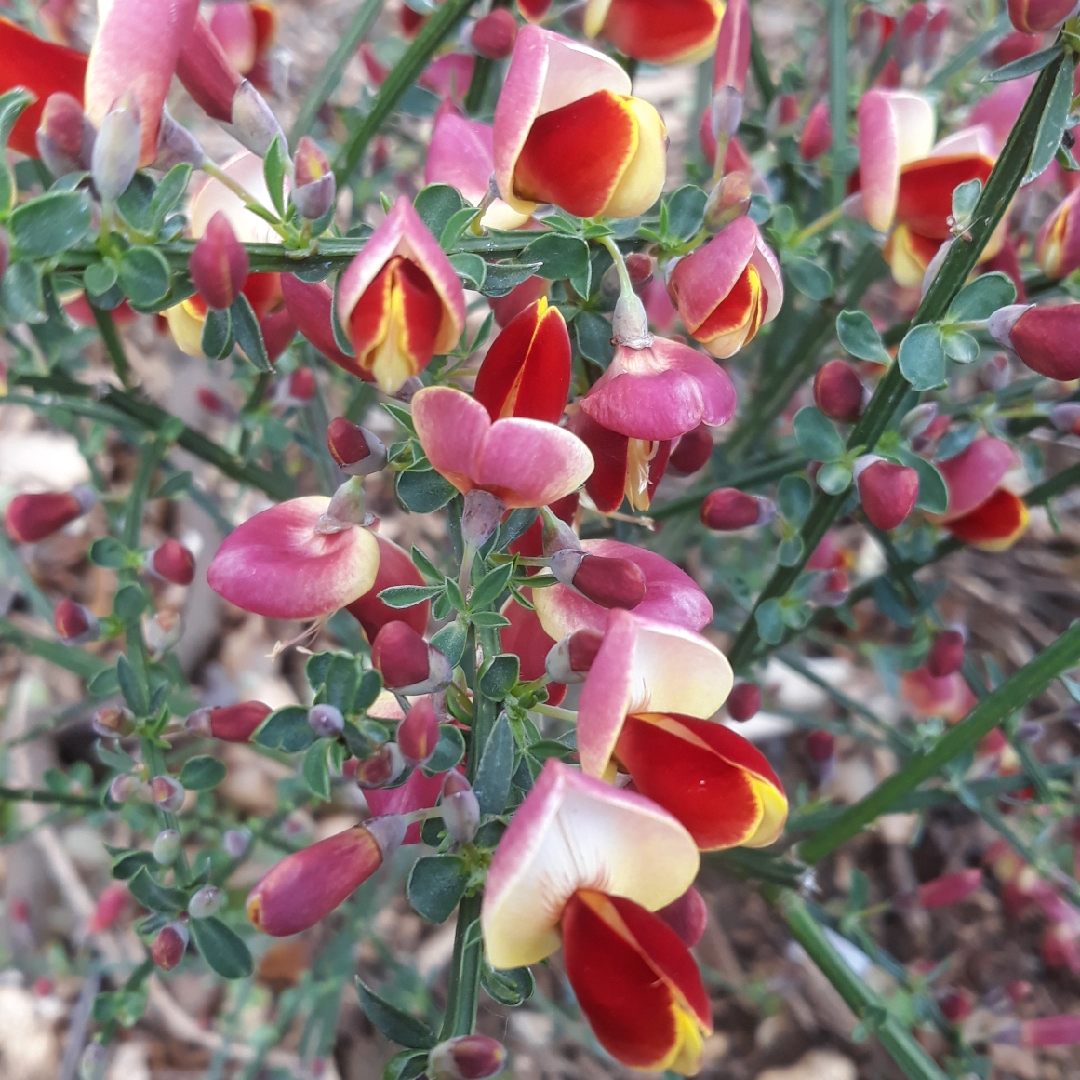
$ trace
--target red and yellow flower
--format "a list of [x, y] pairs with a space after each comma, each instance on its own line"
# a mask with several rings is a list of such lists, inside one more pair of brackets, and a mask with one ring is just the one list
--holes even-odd
[[707, 59], [716, 42], [725, 8], [724, 0], [589, 0], [585, 8], [584, 31], [589, 38], [602, 36], [624, 55], [647, 63], [658, 64], [692, 64]]

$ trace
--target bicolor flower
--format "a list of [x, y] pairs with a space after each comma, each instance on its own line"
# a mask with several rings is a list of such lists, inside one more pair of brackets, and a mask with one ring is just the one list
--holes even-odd
[[1080, 303], [1050, 306], [1013, 305], [997, 310], [989, 321], [987, 329], [1001, 343], [1014, 352], [1028, 368], [1048, 378], [1068, 383], [1080, 377]]
[[949, 532], [965, 543], [989, 551], [1005, 550], [1026, 530], [1029, 521], [1028, 510], [1023, 500], [1001, 484], [1006, 474], [1018, 464], [1018, 456], [1006, 442], [990, 437], [980, 437], [958, 455], [936, 463], [945, 481], [949, 494], [949, 505], [946, 513], [937, 519]]
[[1075, 16], [1080, 8], [1076, 0], [1008, 0], [1007, 9], [1010, 21], [1016, 29], [1025, 33], [1039, 33], [1054, 28], [1066, 20]]
[[659, 64], [691, 64], [706, 60], [715, 45], [725, 7], [723, 0], [637, 0], [589, 0], [585, 8], [584, 31], [589, 38], [602, 36], [624, 55], [646, 63]]
[[709, 353], [720, 360], [732, 356], [751, 340], [763, 324], [775, 319], [783, 300], [783, 288], [779, 265], [773, 253], [764, 243], [754, 222], [749, 217], [740, 217], [730, 223], [711, 240], [675, 264], [668, 279], [668, 287], [681, 319], [691, 336], [703, 344]]
[[353, 373], [365, 372], [385, 393], [392, 393], [429, 364], [435, 355], [448, 352], [456, 346], [465, 322], [464, 293], [454, 268], [407, 198], [401, 197], [343, 274], [338, 289], [338, 313], [342, 329], [354, 348]]
[[[687, 574], [661, 555], [633, 545], [607, 539], [581, 540], [580, 548], [591, 555], [633, 561], [644, 573], [646, 585], [645, 597], [634, 609], [635, 617], [655, 622], [663, 622], [694, 631], [701, 631], [713, 619], [713, 608], [704, 592]], [[544, 630], [554, 641], [560, 641], [578, 630], [588, 629], [605, 632], [609, 611], [561, 584], [533, 591], [532, 599]]]
[[1077, 220], [1077, 208], [1080, 203], [1080, 189], [1070, 193], [1045, 220], [1035, 239], [1034, 254], [1036, 262], [1045, 275], [1055, 280], [1065, 277], [1080, 266], [1080, 231]]
[[412, 418], [421, 444], [434, 469], [465, 494], [476, 489], [489, 492], [509, 508], [544, 506], [575, 491], [592, 474], [593, 458], [585, 444], [570, 432], [543, 421], [515, 417], [503, 418], [492, 422], [486, 408], [464, 392], [447, 387], [431, 387], [420, 390], [412, 400]]
[[343, 369], [366, 381], [374, 381], [371, 373], [357, 367], [355, 360], [342, 351], [338, 345], [333, 330], [333, 292], [326, 282], [311, 283], [302, 281], [293, 274], [281, 274], [280, 285], [286, 311], [299, 332], [324, 356]]
[[373, 641], [383, 626], [392, 621], [402, 621], [421, 635], [426, 632], [430, 611], [430, 602], [425, 601], [403, 609], [389, 608], [379, 597], [379, 593], [387, 588], [404, 585], [424, 586], [426, 582], [413, 563], [407, 552], [383, 536], [375, 536], [379, 550], [378, 573], [371, 587], [357, 599], [346, 605], [346, 609], [360, 624], [369, 642]]
[[710, 1008], [694, 962], [678, 935], [654, 913], [684, 894], [698, 872], [699, 854], [690, 836], [674, 818], [640, 795], [603, 784], [551, 758], [502, 837], [490, 867], [481, 910], [481, 925], [487, 959], [498, 969], [538, 963], [564, 945], [567, 975], [582, 1009], [602, 1045], [625, 1065], [650, 1070], [674, 1069], [691, 1075], [698, 1068], [702, 1038], [711, 1031]]
[[505, 417], [521, 417], [558, 423], [566, 406], [571, 379], [571, 347], [565, 321], [561, 313], [542, 296], [509, 322], [489, 347], [477, 375], [473, 395], [487, 410], [492, 421]]
[[646, 211], [660, 195], [666, 172], [666, 128], [654, 107], [631, 94], [631, 80], [611, 58], [554, 33], [529, 24], [519, 34], [494, 115], [495, 176], [500, 195], [513, 209], [528, 215], [541, 203], [552, 203], [577, 216], [633, 217]]
[[331, 500], [322, 496], [293, 499], [260, 512], [236, 528], [223, 542], [208, 568], [207, 580], [211, 588], [229, 602], [249, 612], [277, 619], [316, 619], [328, 615], [356, 601], [374, 586], [380, 566], [380, 548], [374, 534], [361, 525], [330, 517]]
[[900, 684], [901, 696], [920, 719], [940, 717], [951, 723], [959, 722], [977, 704], [977, 700], [959, 671], [940, 678], [933, 676], [924, 665], [902, 675]]

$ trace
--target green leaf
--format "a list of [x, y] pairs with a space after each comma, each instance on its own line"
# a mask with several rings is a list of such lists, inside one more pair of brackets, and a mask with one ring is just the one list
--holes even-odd
[[118, 271], [111, 261], [102, 261], [90, 264], [83, 272], [83, 280], [86, 291], [90, 296], [101, 297], [108, 293], [118, 282]]
[[553, 281], [565, 280], [583, 274], [588, 274], [590, 256], [589, 245], [578, 237], [563, 235], [552, 232], [543, 235], [528, 246], [523, 253], [523, 258], [542, 263], [537, 275]]
[[966, 331], [946, 329], [942, 331], [941, 340], [942, 348], [946, 355], [955, 362], [963, 364], [968, 364], [978, 359], [980, 352], [979, 341]]
[[823, 464], [817, 475], [816, 480], [819, 487], [829, 495], [839, 495], [849, 487], [853, 479], [851, 471], [843, 462], [831, 462]]
[[[350, 358], [355, 356], [352, 344], [339, 316], [339, 299], [341, 276], [339, 274], [332, 291], [330, 323], [335, 343], [340, 351]], [[385, 402], [382, 407], [387, 407]]]
[[180, 782], [186, 789], [194, 791], [207, 791], [216, 788], [225, 778], [227, 774], [227, 767], [215, 758], [210, 756], [197, 756], [190, 759], [184, 764], [179, 777]]
[[330, 801], [330, 781], [327, 757], [328, 740], [321, 739], [314, 742], [307, 750], [302, 760], [301, 775], [308, 790], [323, 801]]
[[450, 217], [439, 238], [439, 243], [444, 252], [450, 253], [456, 243], [481, 212], [479, 208], [469, 205], [465, 205]]
[[804, 551], [803, 541], [799, 535], [794, 535], [783, 541], [778, 549], [777, 560], [780, 566], [797, 566], [802, 559]]
[[414, 201], [414, 207], [422, 220], [434, 237], [439, 238], [445, 233], [450, 222], [464, 206], [464, 201], [457, 189], [445, 184], [432, 184], [422, 189], [417, 195]]
[[146, 867], [139, 868], [129, 880], [128, 889], [136, 900], [144, 907], [152, 911], [172, 913], [185, 910], [188, 902], [188, 892], [182, 889], [160, 885], [152, 879]]
[[255, 312], [246, 296], [241, 293], [234, 302], [231, 308], [233, 334], [236, 344], [258, 370], [269, 373], [273, 371]]
[[146, 173], [136, 173], [129, 185], [117, 200], [116, 207], [123, 220], [134, 229], [140, 232], [149, 233], [153, 226], [151, 207], [154, 191], [154, 183]]
[[429, 513], [441, 509], [455, 496], [457, 490], [451, 483], [433, 470], [422, 471], [411, 470], [397, 474], [397, 495], [406, 508], [415, 513]]
[[450, 724], [440, 725], [439, 740], [431, 757], [422, 767], [423, 773], [428, 776], [433, 776], [447, 771], [459, 764], [464, 757], [466, 748], [464, 738], [459, 728]]
[[382, 689], [382, 681], [380, 673], [374, 670], [369, 670], [364, 672], [354, 697], [351, 710], [342, 710], [349, 711], [355, 714], [362, 714], [376, 701]]
[[289, 165], [287, 153], [282, 136], [276, 134], [264, 158], [264, 175], [271, 200], [279, 218], [284, 218], [286, 205], [284, 187]]
[[118, 880], [129, 880], [141, 869], [146, 867], [147, 871], [158, 867], [151, 852], [139, 850], [126, 853], [114, 859], [111, 868], [112, 877]]
[[472, 612], [469, 617], [474, 626], [480, 628], [501, 628], [511, 625], [510, 620], [496, 612], [490, 611]]
[[35, 95], [23, 87], [16, 87], [0, 96], [0, 146], [6, 146], [12, 130], [22, 113], [35, 99]]
[[114, 596], [113, 609], [114, 613], [124, 624], [129, 625], [134, 623], [140, 618], [147, 606], [147, 596], [142, 587], [133, 583], [122, 587]]
[[334, 654], [326, 670], [320, 701], [330, 704], [344, 713], [348, 713], [351, 709], [360, 677], [360, 671], [354, 658], [345, 654]]
[[904, 338], [899, 349], [898, 357], [901, 373], [916, 391], [925, 391], [937, 388], [945, 383], [946, 358], [941, 341], [941, 332], [935, 324], [924, 324], [913, 328]]
[[698, 232], [702, 226], [707, 198], [706, 192], [694, 185], [684, 185], [665, 199], [663, 204], [666, 209], [666, 229], [664, 233], [665, 239], [672, 239], [683, 242], [690, 241]]
[[445, 585], [419, 586], [411, 585], [387, 587], [378, 594], [378, 598], [387, 606], [396, 609], [405, 609], [425, 602], [435, 597], [444, 591]]
[[467, 629], [460, 621], [449, 623], [434, 634], [431, 639], [431, 644], [446, 656], [452, 667], [456, 667], [460, 662], [467, 642]]
[[231, 311], [210, 309], [207, 312], [201, 335], [201, 349], [208, 359], [215, 360], [224, 359], [232, 353], [234, 345]]
[[879, 364], [889, 364], [890, 358], [869, 316], [864, 311], [843, 311], [836, 318], [836, 330], [840, 343], [847, 352], [857, 358]]
[[89, 548], [88, 556], [91, 562], [98, 566], [114, 569], [121, 569], [130, 565], [131, 554], [128, 550], [120, 541], [113, 537], [101, 537], [93, 542]]
[[164, 257], [154, 248], [146, 246], [135, 246], [126, 251], [120, 261], [118, 276], [119, 284], [135, 308], [154, 306], [168, 294], [170, 286], [170, 269]]
[[784, 633], [783, 608], [780, 601], [775, 598], [770, 598], [761, 604], [754, 613], [755, 622], [760, 636], [765, 643], [776, 645], [783, 639]]
[[805, 406], [794, 416], [793, 425], [795, 435], [800, 447], [810, 459], [825, 463], [841, 459], [845, 455], [846, 447], [843, 439], [832, 422], [813, 406]]
[[94, 697], [104, 697], [113, 695], [120, 692], [119, 681], [117, 677], [117, 669], [109, 666], [90, 679], [87, 685], [88, 692]]
[[1000, 308], [1012, 304], [1016, 297], [1016, 287], [1008, 276], [1000, 272], [992, 272], [981, 275], [962, 289], [951, 305], [943, 322], [950, 323], [979, 322], [987, 319]]
[[455, 911], [469, 883], [470, 875], [464, 856], [445, 854], [421, 857], [414, 863], [407, 880], [406, 894], [410, 904], [419, 915], [430, 923], [441, 924]]
[[481, 673], [479, 685], [482, 693], [496, 701], [503, 700], [517, 682], [519, 676], [520, 660], [515, 654], [500, 654], [493, 657], [484, 666]]
[[515, 541], [525, 534], [537, 519], [537, 511], [531, 508], [513, 510], [500, 525], [495, 550], [504, 551]]
[[1062, 44], [1058, 42], [1052, 46], [999, 67], [984, 77], [983, 81], [997, 83], [1015, 80], [1040, 71], [1047, 66], [1062, 53]]
[[605, 370], [614, 356], [614, 347], [611, 342], [612, 330], [610, 322], [600, 313], [592, 311], [581, 311], [573, 321], [572, 325], [578, 350], [583, 356]]
[[356, 986], [361, 1007], [364, 1013], [374, 1026], [386, 1037], [392, 1041], [404, 1046], [422, 1049], [430, 1049], [437, 1043], [437, 1036], [429, 1024], [392, 1004], [377, 994], [357, 976]]
[[813, 496], [812, 488], [806, 478], [792, 474], [783, 477], [778, 486], [777, 496], [778, 506], [783, 517], [794, 525], [801, 526], [806, 519]]
[[121, 692], [127, 705], [137, 717], [144, 717], [149, 712], [149, 696], [148, 689], [141, 680], [137, 678], [126, 656], [121, 654], [117, 659], [116, 672]]
[[307, 749], [314, 741], [314, 734], [308, 721], [308, 709], [298, 705], [290, 705], [274, 711], [267, 718], [254, 735], [254, 741], [259, 745], [288, 752], [298, 752]]
[[476, 586], [470, 599], [469, 606], [478, 610], [491, 607], [507, 588], [514, 569], [513, 563], [507, 563], [489, 572]]
[[500, 297], [508, 295], [513, 289], [536, 274], [541, 268], [541, 264], [536, 262], [520, 262], [516, 260], [505, 260], [497, 262], [488, 262], [483, 289], [483, 295], [490, 297]]
[[162, 482], [151, 494], [151, 499], [164, 499], [183, 498], [190, 494], [193, 482], [193, 475], [191, 471], [184, 470], [175, 473]]
[[0, 303], [9, 316], [12, 323], [38, 324], [46, 321], [45, 302], [41, 269], [31, 262], [16, 262], [9, 266], [0, 283]]
[[948, 505], [948, 491], [942, 476], [934, 465], [904, 445], [895, 449], [895, 456], [904, 464], [916, 470], [919, 475], [919, 491], [916, 507], [926, 512], [938, 514], [946, 512]]
[[1073, 94], [1074, 62], [1065, 62], [1059, 68], [1045, 108], [1039, 121], [1027, 172], [1022, 181], [1023, 185], [1029, 183], [1042, 174], [1054, 159], [1061, 142], [1069, 117]]
[[151, 203], [151, 216], [154, 223], [154, 232], [160, 231], [169, 213], [179, 206], [183, 198], [193, 170], [191, 164], [183, 163], [175, 166], [164, 176], [156, 188]]
[[254, 966], [250, 951], [241, 937], [216, 916], [202, 919], [189, 919], [188, 926], [195, 944], [210, 967], [223, 978], [236, 979], [248, 977], [253, 973]]
[[485, 283], [488, 265], [477, 253], [461, 252], [449, 256], [449, 260], [464, 287], [477, 291], [481, 291]]
[[481, 970], [481, 984], [489, 996], [499, 1004], [510, 1007], [518, 1007], [530, 998], [535, 991], [535, 980], [529, 968], [522, 967], [506, 970], [493, 968], [485, 962]]
[[85, 192], [77, 191], [47, 193], [16, 208], [8, 218], [6, 226], [12, 245], [19, 260], [43, 259], [58, 255], [76, 246], [89, 232], [92, 222], [89, 199]]
[[832, 277], [827, 270], [811, 260], [803, 257], [793, 257], [784, 263], [790, 282], [797, 291], [815, 301], [823, 301], [831, 297], [835, 288]]
[[427, 1051], [404, 1050], [393, 1056], [383, 1069], [379, 1080], [417, 1080], [424, 1072], [427, 1066], [429, 1056]]
[[507, 715], [502, 712], [496, 722], [483, 752], [474, 782], [474, 789], [482, 814], [501, 814], [505, 808], [513, 772], [514, 738]]
[[955, 227], [963, 226], [968, 223], [981, 195], [982, 189], [982, 182], [977, 177], [958, 185], [954, 190], [952, 196], [952, 211]]

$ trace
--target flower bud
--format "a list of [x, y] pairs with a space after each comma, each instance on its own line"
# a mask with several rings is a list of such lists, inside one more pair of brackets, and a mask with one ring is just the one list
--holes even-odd
[[[426, 1073], [433, 1080], [485, 1080], [502, 1072], [506, 1061], [506, 1050], [497, 1040], [479, 1033], [452, 1038], [437, 1045], [431, 1050]], [[497, 10], [509, 14], [503, 7]]]
[[1080, 435], [1080, 403], [1066, 402], [1053, 406], [1049, 415], [1052, 426], [1059, 431], [1076, 435]]
[[173, 584], [185, 586], [193, 582], [195, 571], [195, 556], [191, 551], [177, 540], [171, 538], [149, 553], [147, 560], [147, 569], [164, 580]]
[[831, 419], [844, 422], [853, 422], [859, 418], [868, 398], [867, 390], [852, 367], [841, 359], [828, 361], [815, 375], [813, 386], [814, 401], [819, 411]]
[[85, 114], [80, 102], [72, 96], [64, 93], [57, 93], [50, 96], [45, 105], [36, 135], [37, 148], [42, 159], [51, 173], [58, 178], [72, 172], [89, 170], [95, 141], [97, 133]]
[[942, 993], [938, 1000], [938, 1005], [942, 1013], [950, 1023], [958, 1023], [967, 1018], [972, 1010], [971, 994], [963, 988], [949, 988]]
[[179, 642], [183, 633], [183, 624], [178, 612], [165, 610], [143, 618], [142, 623], [143, 634], [156, 660]]
[[945, 874], [919, 886], [916, 892], [916, 901], [919, 907], [926, 910], [959, 902], [967, 898], [982, 885], [982, 871], [976, 867], [961, 871]]
[[331, 455], [345, 473], [355, 476], [363, 476], [377, 472], [385, 467], [388, 455], [385, 445], [374, 433], [365, 428], [353, 424], [344, 417], [336, 417], [330, 421], [327, 430], [327, 446]]
[[151, 849], [155, 862], [162, 866], [171, 866], [177, 859], [181, 850], [181, 837], [179, 831], [174, 829], [168, 829], [162, 831], [156, 836]]
[[583, 629], [574, 632], [554, 645], [548, 652], [545, 662], [545, 670], [554, 683], [570, 684], [583, 682], [593, 663], [603, 641], [603, 633], [592, 629]]
[[733, 221], [749, 213], [753, 194], [749, 177], [743, 171], [733, 171], [722, 177], [713, 188], [708, 197], [704, 213], [704, 220], [707, 226], [717, 232]]
[[231, 419], [236, 419], [236, 412], [232, 405], [225, 400], [214, 390], [205, 386], [200, 386], [196, 392], [196, 397], [200, 406], [210, 414]]
[[506, 509], [505, 504], [496, 496], [480, 488], [474, 488], [465, 495], [461, 521], [462, 540], [466, 545], [475, 548], [484, 543], [498, 528]]
[[173, 119], [166, 110], [162, 114], [158, 137], [157, 154], [152, 167], [163, 173], [180, 164], [189, 164], [196, 168], [201, 168], [207, 160], [206, 154], [200, 143], [194, 134]]
[[408, 826], [402, 814], [373, 819], [329, 837], [282, 859], [261, 879], [248, 896], [247, 913], [250, 920], [261, 931], [275, 937], [296, 934], [313, 926], [350, 896], [402, 843]]
[[993, 354], [980, 368], [978, 374], [981, 385], [988, 390], [995, 393], [999, 392], [1009, 385], [1012, 375], [1009, 357], [1004, 351]]
[[86, 607], [64, 597], [58, 604], [54, 613], [54, 626], [61, 639], [68, 644], [80, 644], [96, 640], [99, 635], [99, 621]]
[[80, 486], [67, 493], [46, 493], [17, 495], [8, 503], [5, 516], [6, 529], [10, 538], [16, 543], [28, 543], [41, 540], [52, 535], [89, 511], [96, 502], [96, 494], [89, 488]]
[[700, 424], [697, 428], [681, 436], [673, 447], [668, 464], [669, 470], [682, 475], [691, 475], [701, 469], [710, 460], [714, 447], [713, 440], [708, 427]]
[[819, 728], [808, 733], [806, 739], [806, 749], [808, 757], [817, 765], [822, 766], [830, 762], [834, 756], [835, 742], [834, 736], [829, 732]]
[[432, 699], [429, 695], [414, 703], [399, 726], [396, 735], [396, 740], [406, 761], [415, 766], [422, 765], [430, 759], [434, 752], [440, 737], [440, 729], [439, 722]]
[[396, 742], [391, 741], [383, 744], [373, 754], [357, 762], [354, 778], [357, 785], [362, 790], [379, 790], [391, 785], [400, 777], [406, 766], [404, 757], [400, 748]]
[[1000, 343], [1011, 348], [1025, 365], [1041, 375], [1060, 381], [1071, 381], [1080, 377], [1080, 302], [1050, 307], [1038, 307], [1031, 305], [1010, 305], [995, 312], [988, 321], [987, 330]]
[[251, 837], [250, 831], [246, 829], [229, 829], [222, 834], [222, 847], [229, 856], [234, 859], [242, 858], [246, 853], [250, 845]]
[[444, 822], [448, 834], [455, 842], [463, 844], [471, 843], [475, 837], [479, 825], [481, 814], [477, 797], [469, 781], [455, 769], [447, 773], [442, 789], [441, 806]]
[[109, 789], [109, 799], [113, 802], [119, 804], [126, 803], [137, 796], [141, 796], [145, 791], [144, 786], [140, 780], [131, 774], [121, 774], [112, 779]]
[[194, 919], [204, 919], [215, 915], [224, 904], [225, 898], [221, 889], [212, 885], [206, 885], [197, 890], [192, 896], [188, 905], [188, 913]]
[[471, 45], [479, 56], [494, 60], [504, 59], [512, 53], [518, 30], [517, 23], [509, 9], [500, 7], [477, 19], [472, 28], [471, 37]]
[[[832, 132], [828, 101], [820, 100], [810, 110], [799, 141], [799, 154], [803, 161], [809, 163], [826, 152], [831, 147]], [[796, 102], [795, 122], [798, 115]]]
[[197, 241], [190, 257], [189, 266], [192, 282], [201, 297], [211, 309], [222, 310], [229, 308], [245, 286], [249, 271], [249, 259], [246, 249], [237, 239], [232, 226], [224, 212], [220, 211], [212, 216], [202, 237]]
[[79, 1063], [79, 1074], [80, 1080], [105, 1080], [107, 1073], [108, 1052], [101, 1043], [96, 1041], [88, 1044], [83, 1051]]
[[449, 684], [452, 676], [452, 669], [445, 655], [425, 641], [417, 631], [403, 621], [397, 620], [385, 624], [379, 631], [371, 647], [372, 665], [381, 673], [385, 687], [406, 696], [416, 696], [437, 692]]
[[150, 783], [150, 789], [152, 801], [167, 812], [174, 813], [178, 812], [182, 807], [186, 792], [182, 785], [173, 777], [161, 775], [153, 777]]
[[633, 292], [628, 293], [620, 292], [612, 317], [612, 341], [619, 345], [638, 350], [650, 347], [655, 339], [649, 330], [649, 320], [643, 301]]
[[344, 728], [344, 717], [340, 710], [332, 705], [323, 703], [313, 706], [308, 712], [308, 722], [316, 737], [334, 737], [340, 734]]
[[589, 554], [583, 551], [561, 550], [551, 556], [551, 569], [562, 584], [602, 607], [631, 610], [644, 600], [647, 586], [643, 571], [637, 564], [627, 559], [611, 558]]
[[279, 381], [275, 390], [274, 399], [276, 404], [287, 407], [297, 407], [305, 405], [314, 399], [317, 388], [314, 372], [309, 367], [299, 367]]
[[850, 580], [846, 571], [840, 567], [827, 570], [812, 583], [809, 599], [812, 604], [819, 607], [838, 607], [845, 602], [850, 592]]
[[686, 946], [692, 949], [701, 939], [707, 926], [708, 916], [708, 909], [703, 897], [694, 886], [690, 886], [684, 894], [668, 905], [658, 910], [656, 914], [675, 931]]
[[863, 509], [871, 524], [883, 531], [895, 529], [905, 520], [914, 508], [919, 492], [919, 474], [912, 468], [892, 463], [874, 455], [864, 455], [855, 462], [854, 474]]
[[113, 927], [127, 908], [130, 894], [124, 882], [111, 882], [102, 892], [95, 903], [87, 924], [86, 933], [90, 935], [103, 932]]
[[168, 971], [176, 967], [181, 961], [186, 950], [189, 938], [189, 933], [185, 925], [180, 922], [171, 922], [161, 929], [155, 938], [151, 948], [151, 953], [154, 964], [163, 970]]
[[966, 643], [964, 634], [960, 630], [951, 629], [940, 632], [935, 639], [928, 653], [925, 665], [930, 674], [937, 678], [944, 678], [959, 670], [963, 663]]
[[268, 705], [258, 701], [251, 701], [238, 704], [211, 709], [204, 708], [196, 710], [189, 715], [185, 723], [186, 730], [193, 734], [234, 742], [247, 742], [254, 733], [272, 711]]
[[302, 136], [297, 146], [294, 164], [294, 186], [291, 194], [292, 200], [302, 218], [315, 220], [323, 217], [333, 207], [336, 194], [336, 180], [326, 155], [310, 136]]
[[366, 511], [366, 498], [362, 481], [357, 477], [351, 477], [340, 486], [332, 497], [326, 510], [315, 525], [315, 533], [322, 535], [329, 535], [351, 529], [355, 525], [370, 525], [376, 519]]
[[771, 500], [762, 497], [749, 495], [734, 488], [721, 488], [709, 493], [701, 503], [700, 518], [705, 526], [716, 531], [735, 531], [752, 526], [766, 524], [775, 516], [775, 507]]
[[112, 205], [127, 190], [140, 164], [141, 132], [138, 104], [133, 95], [125, 95], [124, 99], [107, 114], [100, 125], [91, 156], [91, 172], [99, 197], [104, 205]]
[[762, 696], [760, 687], [756, 683], [739, 681], [732, 689], [727, 699], [726, 706], [729, 717], [736, 722], [745, 722], [752, 718], [761, 708]]

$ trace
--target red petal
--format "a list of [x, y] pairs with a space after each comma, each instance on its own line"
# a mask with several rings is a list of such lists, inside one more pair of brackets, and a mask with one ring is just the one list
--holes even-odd
[[707, 342], [718, 336], [728, 334], [747, 326], [746, 341], [750, 340], [761, 326], [764, 318], [765, 306], [762, 302], [763, 292], [759, 275], [754, 267], [747, 265], [734, 287], [692, 335], [698, 340]]
[[[520, 678], [522, 682], [532, 681], [542, 677], [546, 674], [545, 663], [548, 653], [556, 642], [545, 632], [535, 611], [525, 608], [512, 599], [505, 604], [501, 613], [510, 620], [511, 625], [502, 629], [501, 640], [504, 651], [517, 655], [520, 660]], [[566, 697], [566, 685], [558, 683], [549, 683], [546, 688], [548, 692], [548, 704], [557, 705]]]
[[952, 214], [952, 194], [956, 186], [972, 179], [978, 179], [985, 185], [994, 163], [985, 157], [966, 154], [954, 156], [931, 157], [912, 163], [901, 170], [899, 193], [895, 220], [908, 225], [915, 232], [925, 237], [941, 241], [949, 238], [950, 232], [946, 219]]
[[580, 410], [572, 418], [568, 428], [583, 441], [592, 453], [594, 461], [594, 468], [585, 485], [587, 493], [601, 513], [609, 513], [619, 509], [623, 499], [628, 465], [628, 438], [603, 428]]
[[379, 570], [372, 588], [346, 608], [360, 623], [369, 642], [373, 641], [381, 628], [391, 621], [403, 621], [421, 635], [426, 633], [431, 606], [428, 601], [402, 609], [391, 608], [382, 602], [378, 595], [381, 591], [392, 586], [407, 585], [424, 586], [426, 582], [405, 551], [384, 537], [376, 536], [380, 554]]
[[717, 35], [721, 10], [707, 0], [612, 0], [603, 27], [603, 36], [613, 43], [622, 54], [642, 61], [662, 63], [673, 60], [702, 46]]
[[1010, 546], [1027, 528], [1029, 517], [1026, 505], [1021, 498], [1003, 488], [997, 490], [991, 497], [972, 512], [949, 522], [946, 527], [951, 534], [964, 543], [991, 551], [1002, 550]]
[[596, 216], [604, 209], [636, 147], [636, 121], [621, 96], [603, 89], [535, 119], [514, 169], [514, 190], [520, 199], [540, 203], [554, 203], [572, 214], [583, 217]]

